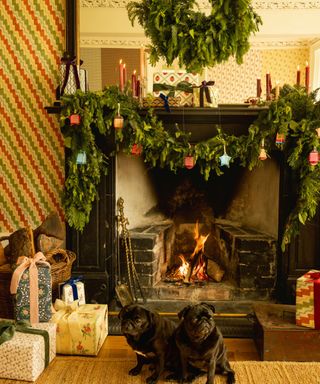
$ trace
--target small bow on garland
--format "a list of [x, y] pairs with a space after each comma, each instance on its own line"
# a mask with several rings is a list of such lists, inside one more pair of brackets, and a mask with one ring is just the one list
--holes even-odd
[[29, 334], [38, 335], [42, 336], [44, 338], [45, 346], [45, 367], [47, 367], [49, 363], [49, 335], [46, 330], [36, 329], [31, 327], [29, 321], [20, 321], [4, 320], [0, 320], [0, 345], [5, 342], [11, 340], [16, 332], [20, 332]]
[[[66, 69], [63, 83], [61, 89], [60, 95], [62, 96], [64, 93], [66, 86], [68, 82], [70, 70], [70, 67], [72, 67], [74, 74], [76, 85], [76, 89], [80, 89], [80, 81], [77, 67], [76, 62], [76, 58], [75, 56], [73, 57], [65, 56], [61, 58], [61, 62], [66, 65]], [[82, 59], [81, 61], [80, 59], [80, 66], [83, 62]]]
[[155, 92], [164, 91], [168, 91], [170, 92], [166, 95], [169, 97], [174, 97], [175, 93], [175, 91], [181, 91], [189, 93], [193, 93], [193, 87], [189, 82], [185, 81], [180, 81], [176, 86], [168, 84], [157, 83], [153, 84], [153, 91]]

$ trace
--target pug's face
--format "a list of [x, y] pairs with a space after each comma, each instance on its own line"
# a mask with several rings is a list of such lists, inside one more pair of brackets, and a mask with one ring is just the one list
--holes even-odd
[[121, 332], [125, 335], [129, 335], [135, 337], [142, 335], [145, 331], [149, 329], [152, 323], [152, 313], [145, 308], [141, 306], [133, 304], [131, 304], [122, 308], [119, 314], [119, 317], [121, 321]]
[[190, 340], [194, 342], [201, 341], [205, 340], [212, 332], [216, 327], [214, 319], [214, 314], [215, 310], [214, 306], [206, 303], [199, 304], [193, 305], [188, 306], [182, 310], [179, 314], [179, 318], [183, 318], [183, 322], [185, 330]]

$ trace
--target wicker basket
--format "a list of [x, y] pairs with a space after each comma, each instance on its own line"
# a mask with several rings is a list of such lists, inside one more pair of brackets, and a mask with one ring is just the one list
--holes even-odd
[[10, 287], [11, 279], [13, 271], [9, 264], [5, 264], [0, 267], [0, 318], [4, 318], [13, 319], [14, 311], [13, 301], [13, 297], [10, 293]]
[[72, 265], [76, 258], [76, 254], [71, 251], [63, 249], [56, 249], [49, 252], [45, 255], [47, 260], [51, 265], [52, 287], [52, 296], [53, 302], [59, 295], [59, 284], [68, 280], [71, 276]]

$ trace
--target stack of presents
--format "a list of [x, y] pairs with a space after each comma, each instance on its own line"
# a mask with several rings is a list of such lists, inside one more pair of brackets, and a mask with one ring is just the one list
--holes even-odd
[[162, 70], [153, 74], [153, 93], [152, 97], [143, 98], [142, 102], [144, 107], [166, 107], [167, 111], [171, 107], [218, 107], [218, 90], [213, 81], [203, 81], [199, 84], [199, 75], [194, 73], [188, 73], [184, 71]]
[[57, 247], [63, 243], [63, 233], [62, 228], [57, 230], [57, 216], [53, 213], [38, 229], [23, 228], [16, 231], [9, 236], [1, 238], [0, 245], [6, 239], [6, 247], [0, 246], [0, 378], [30, 381], [35, 381], [57, 354], [76, 355], [97, 355], [108, 333], [108, 310], [107, 305], [97, 304], [86, 304], [84, 285], [80, 278], [71, 278], [71, 267], [76, 257], [74, 253]]

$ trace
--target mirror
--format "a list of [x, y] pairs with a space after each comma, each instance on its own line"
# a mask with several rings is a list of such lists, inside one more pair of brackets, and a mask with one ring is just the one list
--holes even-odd
[[[263, 23], [258, 33], [252, 37], [250, 50], [245, 56], [243, 64], [238, 66], [233, 58], [227, 62], [205, 70], [199, 77], [199, 81], [204, 80], [214, 80], [219, 92], [219, 103], [243, 103], [246, 99], [256, 96], [257, 78], [261, 78], [262, 90], [262, 98], [266, 92], [265, 76], [268, 71], [271, 75], [273, 87], [278, 82], [280, 86], [285, 83], [295, 84], [298, 65], [301, 71], [301, 84], [304, 85], [306, 61], [311, 66], [310, 86], [314, 89], [320, 85], [319, 65], [320, 37], [318, 26], [318, 21], [320, 17], [320, 6], [315, 2], [291, 0], [291, 1], [266, 1], [252, 1], [252, 3], [257, 13], [261, 16]], [[105, 85], [118, 84], [119, 80], [119, 60], [121, 59], [126, 63], [128, 80], [134, 70], [144, 77], [145, 93], [152, 92], [152, 87], [154, 74], [168, 68], [163, 62], [159, 62], [154, 68], [148, 65], [147, 55], [142, 49], [148, 42], [141, 27], [137, 24], [132, 27], [127, 15], [126, 5], [129, 0], [82, 0], [80, 10], [80, 39], [81, 57], [84, 62], [83, 67], [88, 70], [89, 90], [101, 90]], [[199, 5], [206, 11], [209, 6], [209, 2], [200, 0]], [[175, 70], [182, 70], [175, 65], [168, 69]]]

